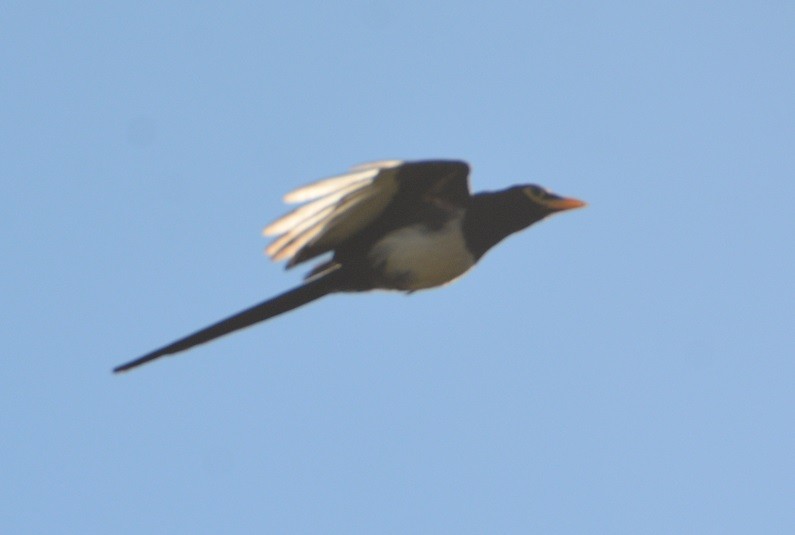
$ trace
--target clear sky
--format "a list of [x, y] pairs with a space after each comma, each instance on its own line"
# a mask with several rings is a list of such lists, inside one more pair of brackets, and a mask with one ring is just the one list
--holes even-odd
[[[2, 361], [0, 376], [0, 529], [1, 533], [551, 533], [795, 533], [795, 216], [795, 4], [788, 2], [225, 2], [4, 2], [0, 10], [0, 266]], [[261, 228], [285, 211], [280, 196], [297, 186], [374, 159], [464, 158], [473, 166], [472, 187], [477, 192], [529, 181], [590, 202], [587, 209], [560, 215], [504, 242], [463, 279], [442, 289], [407, 296], [387, 293], [330, 297], [275, 320], [118, 377], [110, 368], [300, 282], [301, 270], [288, 272], [264, 258]]]

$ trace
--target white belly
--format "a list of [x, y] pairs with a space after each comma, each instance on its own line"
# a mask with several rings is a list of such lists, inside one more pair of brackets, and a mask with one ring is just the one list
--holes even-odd
[[370, 254], [371, 265], [380, 267], [384, 280], [392, 282], [398, 289], [410, 291], [429, 288], [449, 283], [463, 274], [474, 265], [475, 260], [468, 250], [457, 219], [453, 219], [440, 229], [433, 230], [419, 224], [390, 233], [375, 244]]

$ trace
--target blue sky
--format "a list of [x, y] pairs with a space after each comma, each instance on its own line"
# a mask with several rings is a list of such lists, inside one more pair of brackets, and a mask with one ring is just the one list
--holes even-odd
[[[226, 3], [222, 6], [187, 2], [92, 3], [6, 2], [0, 10], [0, 195], [3, 370], [0, 376], [0, 531], [8, 533], [783, 533], [795, 530], [795, 392], [795, 257], [792, 200], [795, 196], [795, 6], [785, 2], [493, 2]], [[589, 202], [589, 208], [558, 216], [502, 243], [469, 275], [449, 287], [408, 296], [386, 293], [331, 297], [278, 319], [119, 377], [110, 368], [300, 282], [300, 270], [286, 273], [263, 256], [260, 228], [285, 211], [280, 197], [294, 187], [372, 159], [462, 158], [472, 163], [474, 191], [531, 181]]]

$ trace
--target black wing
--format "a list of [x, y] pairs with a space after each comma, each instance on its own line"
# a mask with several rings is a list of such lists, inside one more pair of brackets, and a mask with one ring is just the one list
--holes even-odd
[[277, 237], [265, 251], [275, 261], [287, 260], [289, 268], [335, 249], [377, 220], [391, 205], [415, 202], [435, 202], [453, 206], [465, 207], [470, 197], [468, 182], [469, 167], [465, 162], [450, 160], [407, 162], [393, 160], [357, 166], [346, 174], [326, 179], [300, 188], [285, 196], [287, 203], [307, 203], [265, 227], [263, 234]]

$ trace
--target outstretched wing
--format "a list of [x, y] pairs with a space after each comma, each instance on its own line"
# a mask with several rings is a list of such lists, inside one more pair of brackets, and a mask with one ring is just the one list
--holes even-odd
[[372, 223], [396, 200], [424, 202], [441, 202], [448, 205], [465, 206], [469, 198], [468, 176], [469, 168], [466, 163], [458, 161], [434, 161], [408, 162], [391, 160], [360, 165], [352, 169], [349, 173], [325, 179], [302, 187], [286, 195], [284, 199], [287, 203], [306, 203], [267, 226], [262, 234], [277, 237], [265, 251], [275, 261], [288, 260], [288, 268], [333, 250]]

